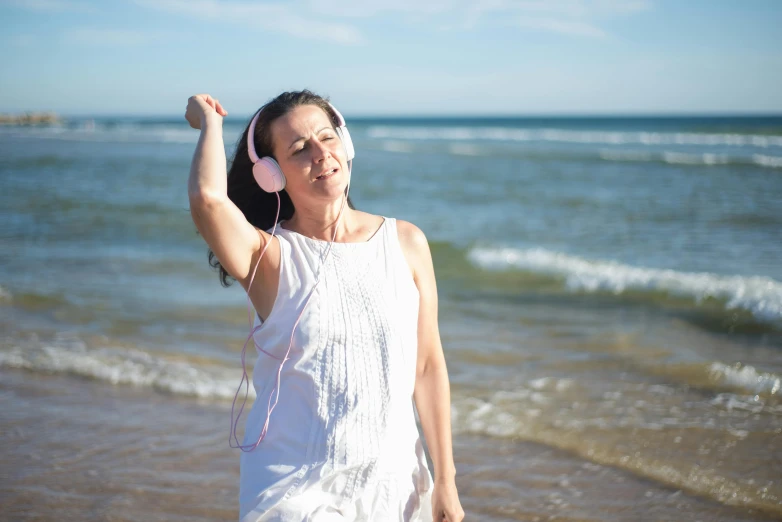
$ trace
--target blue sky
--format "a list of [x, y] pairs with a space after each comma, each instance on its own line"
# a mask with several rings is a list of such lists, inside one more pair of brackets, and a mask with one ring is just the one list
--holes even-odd
[[63, 114], [180, 115], [190, 94], [207, 91], [220, 99], [232, 116], [245, 116], [282, 90], [308, 88], [329, 96], [348, 115], [412, 115], [471, 114], [514, 115], [573, 114], [782, 113], [782, 0], [396, 0], [278, 0], [274, 1], [218, 0], [0, 0], [0, 47], [3, 56], [0, 69], [0, 111], [53, 110]]

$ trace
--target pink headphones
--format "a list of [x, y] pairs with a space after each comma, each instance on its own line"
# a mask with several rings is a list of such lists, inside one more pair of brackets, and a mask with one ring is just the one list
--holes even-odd
[[[253, 169], [253, 176], [260, 187], [265, 191], [269, 193], [279, 192], [285, 188], [286, 182], [284, 174], [275, 159], [269, 156], [259, 158], [256, 152], [254, 144], [254, 135], [255, 127], [261, 111], [257, 111], [250, 125], [247, 136], [248, 154], [251, 160], [254, 164]], [[345, 149], [347, 156], [347, 161], [351, 161], [355, 156], [355, 152], [349, 132], [346, 126], [345, 120], [341, 114], [333, 105], [329, 103], [330, 107], [339, 122], [336, 131]]]

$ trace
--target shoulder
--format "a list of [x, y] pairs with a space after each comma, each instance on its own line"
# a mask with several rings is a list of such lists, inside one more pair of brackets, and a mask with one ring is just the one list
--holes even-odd
[[433, 270], [431, 253], [429, 247], [428, 241], [423, 231], [415, 225], [409, 222], [401, 220], [397, 220], [397, 231], [401, 248], [413, 274], [414, 280], [418, 282], [421, 275], [430, 273]]
[[424, 250], [428, 253], [429, 248], [427, 239], [423, 231], [418, 227], [412, 223], [402, 220], [396, 220], [398, 235], [403, 248], [404, 249], [409, 249], [413, 252], [419, 252]]

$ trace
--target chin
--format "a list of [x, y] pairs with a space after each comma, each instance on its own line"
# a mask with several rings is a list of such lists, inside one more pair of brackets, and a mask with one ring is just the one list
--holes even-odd
[[339, 198], [343, 196], [347, 187], [347, 183], [346, 180], [325, 180], [320, 182], [313, 187], [316, 193], [322, 197], [331, 200]]

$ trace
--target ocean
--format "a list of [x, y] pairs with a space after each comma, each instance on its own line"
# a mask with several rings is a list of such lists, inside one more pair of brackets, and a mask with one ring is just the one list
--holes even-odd
[[[356, 149], [351, 197], [359, 209], [413, 222], [425, 232], [432, 248], [440, 301], [440, 328], [450, 376], [457, 483], [468, 520], [501, 521], [761, 521], [782, 519], [782, 117], [558, 118], [347, 118]], [[182, 118], [75, 118], [53, 127], [0, 127], [0, 421], [0, 520], [233, 520], [238, 516], [238, 453], [228, 447], [231, 401], [241, 378], [239, 355], [248, 331], [246, 299], [239, 285], [224, 290], [207, 262], [207, 249], [190, 219], [186, 189], [189, 166], [198, 135]], [[226, 149], [230, 155], [249, 116], [224, 122]]]

